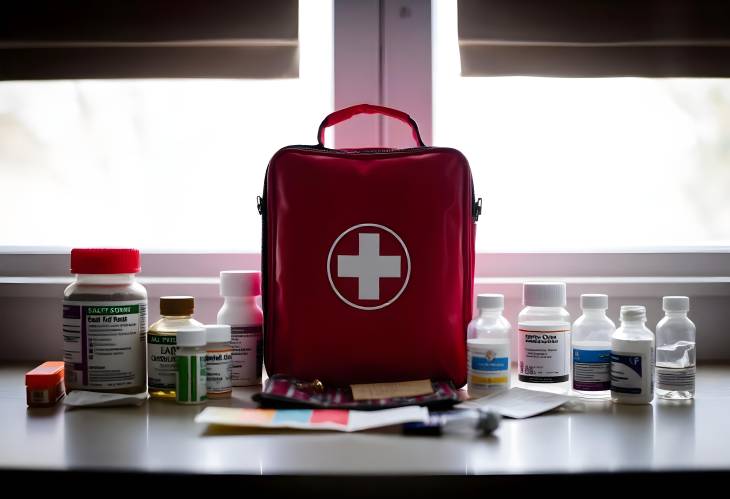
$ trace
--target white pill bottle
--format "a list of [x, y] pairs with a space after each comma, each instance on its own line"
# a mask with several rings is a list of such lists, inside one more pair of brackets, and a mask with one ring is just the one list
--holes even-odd
[[610, 399], [611, 338], [616, 328], [614, 323], [607, 317], [606, 312], [608, 305], [608, 296], [604, 294], [581, 294], [580, 302], [583, 313], [573, 324], [571, 333], [572, 339], [572, 389], [581, 397], [593, 399]]
[[523, 308], [518, 317], [517, 347], [518, 355], [518, 386], [526, 388], [557, 393], [567, 393], [569, 389], [571, 343], [570, 336], [571, 325], [569, 312], [565, 309], [566, 301], [566, 284], [561, 282], [528, 282], [523, 285]]
[[231, 345], [233, 352], [232, 359], [231, 378], [233, 386], [252, 386], [261, 384], [263, 357], [263, 335], [262, 331], [263, 313], [257, 302], [261, 292], [261, 279], [259, 271], [236, 271], [221, 271], [220, 276], [220, 293], [224, 298], [224, 303], [217, 315], [217, 324], [231, 325]]
[[504, 308], [504, 296], [500, 294], [479, 294], [477, 298], [477, 306], [480, 314], [468, 324], [467, 335], [467, 352], [468, 394], [470, 398], [480, 398], [510, 388], [510, 336], [511, 328], [509, 322], [503, 317], [502, 312]]
[[621, 325], [614, 333], [611, 340], [611, 398], [615, 403], [632, 404], [648, 404], [654, 399], [654, 383], [655, 341], [654, 334], [646, 326], [646, 312], [644, 306], [621, 306]]

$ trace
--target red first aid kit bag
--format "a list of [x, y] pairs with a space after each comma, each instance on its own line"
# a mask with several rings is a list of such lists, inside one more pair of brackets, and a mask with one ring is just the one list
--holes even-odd
[[[263, 219], [262, 261], [265, 365], [268, 375], [277, 374], [339, 386], [351, 384], [422, 379], [451, 380], [457, 387], [466, 384], [466, 328], [472, 317], [475, 225], [482, 206], [475, 199], [469, 162], [455, 149], [424, 146], [414, 120], [404, 113], [385, 107], [363, 104], [333, 112], [320, 124], [317, 146], [288, 146], [278, 151], [269, 162], [259, 209]], [[387, 115], [411, 126], [416, 147], [404, 149], [372, 149], [338, 150], [324, 147], [324, 129], [362, 113]]]

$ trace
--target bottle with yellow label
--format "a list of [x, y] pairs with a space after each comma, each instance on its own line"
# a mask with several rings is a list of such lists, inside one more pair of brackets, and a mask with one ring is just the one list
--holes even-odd
[[148, 390], [151, 398], [174, 400], [176, 396], [177, 368], [176, 352], [177, 346], [177, 331], [184, 328], [195, 327], [202, 328], [203, 324], [192, 318], [194, 311], [194, 298], [190, 296], [166, 296], [160, 298], [160, 311], [162, 318], [150, 326], [147, 336], [148, 350]]
[[504, 296], [500, 294], [481, 294], [477, 296], [478, 317], [471, 321], [467, 330], [468, 394], [470, 398], [478, 398], [510, 388], [510, 323], [501, 315], [504, 308]]

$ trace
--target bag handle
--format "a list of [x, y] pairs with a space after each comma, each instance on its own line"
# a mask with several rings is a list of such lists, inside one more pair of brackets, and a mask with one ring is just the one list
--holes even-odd
[[390, 117], [398, 120], [410, 126], [414, 140], [421, 147], [425, 147], [420, 135], [417, 124], [414, 119], [404, 112], [391, 108], [369, 104], [359, 104], [335, 111], [327, 116], [322, 122], [319, 127], [318, 134], [318, 147], [324, 147], [324, 137], [325, 129], [332, 126], [347, 120], [357, 115], [364, 114], [378, 114]]

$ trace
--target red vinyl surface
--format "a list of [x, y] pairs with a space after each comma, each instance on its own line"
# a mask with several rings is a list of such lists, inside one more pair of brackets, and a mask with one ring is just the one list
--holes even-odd
[[280, 150], [269, 163], [265, 196], [264, 332], [266, 369], [269, 375], [282, 374], [341, 386], [354, 383], [423, 379], [450, 380], [460, 387], [466, 382], [466, 327], [472, 316], [475, 223], [472, 218], [472, 182], [468, 163], [460, 151], [444, 148], [421, 148], [384, 152], [344, 151], [310, 147], [291, 147]]

